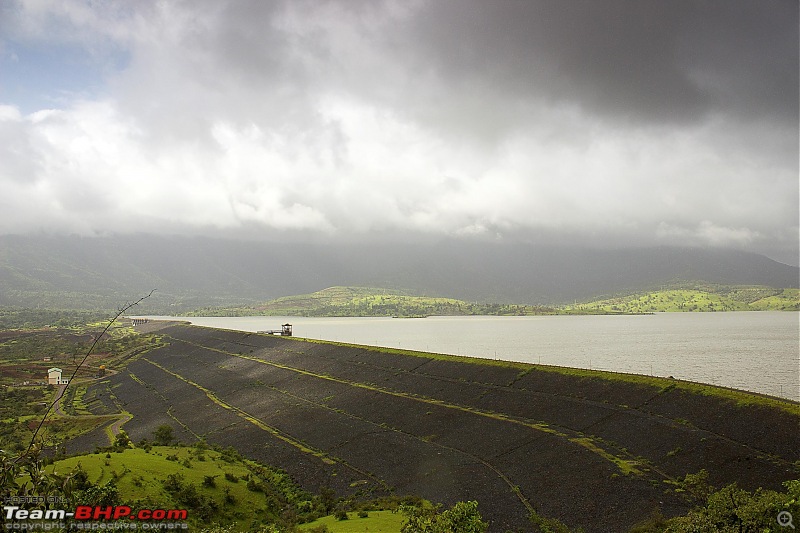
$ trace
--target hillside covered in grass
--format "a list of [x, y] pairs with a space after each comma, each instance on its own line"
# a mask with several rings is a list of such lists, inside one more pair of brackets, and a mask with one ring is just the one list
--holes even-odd
[[473, 303], [451, 298], [413, 295], [405, 291], [364, 287], [332, 287], [309, 294], [282, 297], [254, 307], [204, 308], [187, 314], [191, 316], [326, 316], [338, 317], [361, 316], [383, 316], [416, 317], [434, 315], [519, 315], [554, 314], [558, 312], [555, 308], [525, 305]]
[[639, 313], [666, 312], [707, 312], [730, 311], [800, 311], [800, 290], [791, 288], [781, 289], [759, 286], [717, 286], [701, 285], [689, 288], [673, 288], [600, 300], [574, 305], [570, 309], [602, 312]]
[[141, 445], [134, 449], [118, 449], [110, 452], [100, 451], [57, 461], [50, 468], [58, 472], [68, 472], [78, 466], [94, 484], [116, 494], [116, 504], [127, 504], [135, 509], [156, 507], [188, 509], [189, 521], [198, 526], [213, 523], [255, 527], [264, 524], [285, 524], [288, 509], [292, 516], [310, 519], [327, 514], [331, 503], [300, 489], [281, 471], [244, 459], [233, 449], [212, 449], [199, 442], [190, 447], [158, 446]]
[[228, 307], [206, 307], [186, 314], [192, 316], [314, 316], [320, 317], [391, 316], [401, 317], [483, 315], [619, 314], [636, 314], [660, 312], [750, 311], [776, 310], [781, 311], [800, 310], [800, 289], [778, 289], [762, 286], [723, 286], [690, 284], [686, 283], [662, 290], [623, 295], [617, 297], [558, 307], [469, 302], [450, 298], [413, 295], [407, 291], [362, 287], [332, 287], [309, 294], [282, 297], [256, 306]]

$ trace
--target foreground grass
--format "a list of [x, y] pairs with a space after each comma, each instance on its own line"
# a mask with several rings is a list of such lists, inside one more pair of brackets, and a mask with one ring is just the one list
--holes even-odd
[[297, 489], [285, 474], [244, 460], [234, 453], [223, 453], [202, 447], [155, 446], [108, 452], [104, 451], [60, 460], [47, 467], [50, 472], [65, 473], [79, 467], [86, 472], [89, 481], [98, 486], [114, 483], [119, 492], [121, 502], [136, 508], [187, 508], [187, 502], [174, 487], [177, 481], [183, 488], [190, 487], [195, 495], [194, 499], [204, 503], [203, 508], [189, 509], [189, 520], [193, 522], [231, 524], [242, 530], [271, 522], [267, 517], [286, 506], [312, 508], [312, 496]]
[[239, 478], [249, 475], [249, 471], [244, 464], [224, 462], [217, 451], [207, 450], [198, 452], [195, 448], [181, 447], [155, 446], [148, 452], [141, 448], [129, 449], [122, 452], [101, 452], [68, 458], [56, 462], [47, 469], [61, 472], [68, 471], [78, 466], [87, 472], [90, 481], [96, 484], [103, 484], [114, 480], [121, 493], [128, 499], [134, 501], [158, 496], [168, 500], [169, 494], [163, 489], [161, 481], [171, 474], [182, 474], [188, 483], [202, 483], [206, 476], [213, 476], [219, 486], [214, 490], [209, 489], [208, 493], [221, 497], [226, 487], [243, 502], [258, 506], [257, 500], [248, 493], [244, 483], [224, 482], [226, 473], [232, 474]]
[[332, 516], [327, 516], [306, 524], [299, 525], [299, 531], [307, 531], [323, 527], [324, 525], [330, 533], [399, 533], [404, 522], [405, 518], [403, 514], [391, 511], [370, 511], [367, 517], [363, 518], [359, 517], [355, 512], [348, 513], [348, 520], [338, 520]]

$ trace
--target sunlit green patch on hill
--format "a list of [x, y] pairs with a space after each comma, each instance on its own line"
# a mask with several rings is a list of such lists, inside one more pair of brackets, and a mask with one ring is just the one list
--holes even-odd
[[701, 285], [691, 288], [672, 288], [639, 294], [628, 295], [582, 303], [567, 307], [571, 309], [606, 312], [629, 313], [677, 312], [703, 312], [773, 310], [787, 311], [800, 309], [800, 291], [796, 289], [778, 289], [756, 286], [752, 287]]
[[702, 312], [768, 310], [800, 310], [800, 292], [796, 289], [779, 289], [762, 286], [730, 286], [688, 282], [676, 282], [661, 290], [641, 293], [620, 295], [615, 297], [557, 307], [551, 306], [470, 302], [449, 298], [413, 295], [406, 291], [364, 287], [331, 287], [314, 293], [282, 297], [256, 306], [234, 307], [208, 307], [189, 312], [188, 316], [305, 316], [350, 317], [361, 316], [404, 317], [490, 315], [508, 316], [574, 314], [638, 314], [660, 312]]
[[358, 287], [332, 287], [309, 294], [282, 297], [254, 307], [216, 308], [203, 308], [188, 314], [192, 316], [335, 316], [341, 317], [358, 316], [372, 316], [421, 317], [433, 315], [519, 315], [552, 314], [557, 313], [556, 309], [545, 307], [524, 305], [472, 303], [450, 298], [412, 295], [403, 291], [376, 288]]
[[399, 533], [405, 520], [404, 515], [396, 511], [371, 511], [361, 513], [367, 516], [360, 516], [358, 512], [347, 513], [348, 520], [340, 520], [333, 516], [327, 516], [306, 524], [300, 525], [298, 529], [302, 532], [307, 532], [323, 530], [332, 533]]
[[78, 466], [86, 472], [91, 483], [102, 487], [110, 483], [116, 486], [120, 500], [116, 504], [124, 503], [136, 508], [188, 508], [190, 522], [203, 523], [236, 524], [236, 530], [244, 530], [264, 524], [281, 523], [281, 514], [291, 508], [294, 517], [305, 513], [311, 517], [320, 500], [299, 489], [285, 473], [241, 458], [234, 450], [213, 450], [201, 445], [192, 447], [148, 446], [114, 452], [101, 452], [69, 458], [56, 462], [47, 469], [65, 474]]
[[800, 289], [782, 289], [779, 293], [761, 298], [749, 304], [752, 309], [757, 310], [775, 310], [796, 311], [800, 310]]

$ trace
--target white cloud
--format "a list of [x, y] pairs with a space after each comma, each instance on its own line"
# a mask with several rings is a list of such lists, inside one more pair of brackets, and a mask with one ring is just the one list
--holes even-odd
[[[561, 42], [553, 36], [530, 39], [518, 28], [476, 27], [475, 42], [448, 38], [457, 28], [442, 27], [440, 36], [430, 26], [441, 4], [411, 3], [136, 3], [89, 4], [45, 1], [21, 3], [16, 31], [1, 25], [5, 38], [41, 44], [71, 42], [93, 51], [110, 42], [131, 59], [107, 77], [106, 97], [69, 101], [60, 108], [23, 115], [12, 102], [0, 102], [0, 208], [0, 233], [40, 230], [88, 233], [141, 230], [176, 232], [249, 229], [310, 231], [329, 237], [376, 232], [497, 236], [553, 234], [613, 244], [703, 244], [792, 251], [797, 249], [797, 133], [768, 114], [754, 119], [748, 111], [724, 106], [665, 120], [669, 105], [650, 112], [636, 107], [633, 96], [630, 116], [614, 116], [621, 104], [585, 97], [594, 86], [605, 92], [617, 82], [581, 75], [582, 88], [553, 93], [561, 81], [545, 82], [551, 60], [568, 52], [542, 48]], [[699, 66], [694, 63], [688, 77], [676, 82], [675, 94], [684, 94]], [[537, 73], [520, 51], [538, 52]], [[579, 76], [571, 63], [560, 76]], [[705, 97], [693, 101], [692, 106], [710, 105]], [[501, 5], [493, 15], [509, 18]]]
[[762, 237], [759, 233], [748, 228], [736, 228], [719, 226], [707, 220], [703, 220], [695, 227], [684, 227], [661, 222], [658, 227], [658, 236], [671, 243], [686, 243], [707, 245], [725, 247], [743, 247]]

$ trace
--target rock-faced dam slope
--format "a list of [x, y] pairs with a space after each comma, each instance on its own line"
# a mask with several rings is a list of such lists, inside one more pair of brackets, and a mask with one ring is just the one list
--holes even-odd
[[199, 438], [224, 446], [234, 446], [244, 455], [283, 468], [308, 490], [331, 487], [341, 494], [414, 494], [448, 505], [460, 500], [476, 500], [492, 531], [531, 530], [530, 513], [558, 519], [569, 526], [592, 531], [623, 531], [659, 510], [667, 516], [687, 512], [688, 506], [670, 482], [705, 468], [716, 486], [736, 482], [744, 488], [780, 488], [782, 482], [800, 477], [800, 409], [797, 404], [671, 380], [385, 350], [151, 321], [146, 327], [162, 335], [166, 345], [147, 353], [106, 382], [119, 405], [134, 417], [124, 426], [134, 441], [149, 437], [160, 424], [170, 424], [184, 443]]

